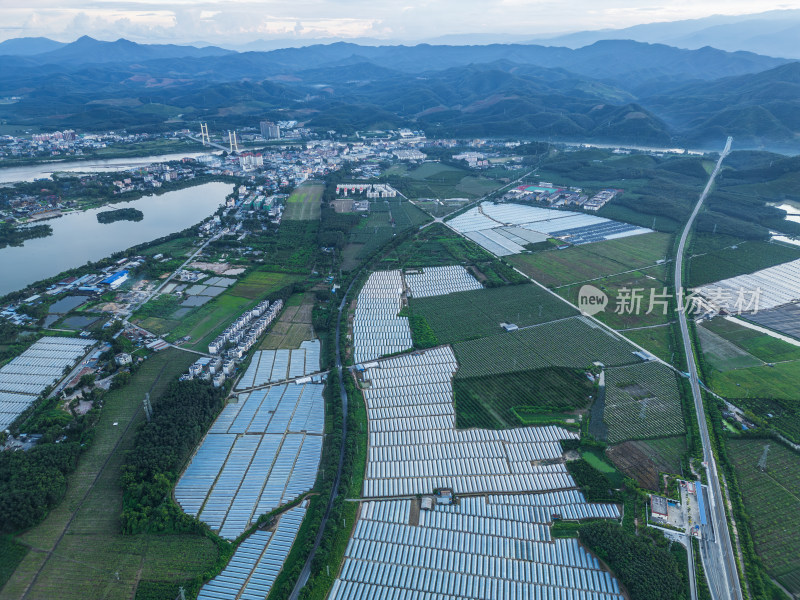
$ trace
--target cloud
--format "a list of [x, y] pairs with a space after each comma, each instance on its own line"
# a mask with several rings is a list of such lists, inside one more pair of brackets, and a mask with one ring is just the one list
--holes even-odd
[[[104, 39], [127, 37], [136, 41], [185, 43], [200, 40], [228, 44], [245, 43], [254, 39], [287, 37], [301, 39], [326, 37], [349, 38], [367, 36], [386, 39], [412, 41], [448, 34], [502, 33], [531, 35], [589, 29], [620, 28], [641, 23], [703, 17], [713, 14], [745, 14], [753, 10], [752, 0], [675, 0], [667, 4], [660, 0], [423, 0], [396, 5], [372, 0], [296, 0], [290, 3], [271, 0], [29, 0], [12, 8], [0, 7], [0, 37], [45, 36], [68, 41], [85, 34]], [[800, 2], [779, 2], [760, 0], [757, 9], [800, 8]]]

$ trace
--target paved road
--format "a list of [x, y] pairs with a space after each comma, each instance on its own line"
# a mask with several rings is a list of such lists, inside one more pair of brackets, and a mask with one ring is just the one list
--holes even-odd
[[190, 263], [206, 248], [208, 244], [220, 238], [225, 233], [224, 229], [208, 239], [181, 265], [171, 274], [144, 299], [136, 305], [131, 305], [128, 316], [124, 319], [123, 323], [128, 323], [130, 318], [135, 311], [156, 295], [174, 278], [177, 273], [183, 269]]
[[[705, 571], [709, 579], [709, 587], [714, 600], [742, 600], [742, 594], [723, 502], [717, 469], [710, 440], [703, 404], [702, 396], [686, 315], [683, 309], [683, 296], [678, 294], [678, 315], [685, 354], [687, 358], [689, 377], [700, 431], [708, 483], [707, 487], [709, 522], [702, 532], [701, 555]], [[730, 151], [732, 140], [729, 136], [724, 150], [682, 233], [675, 262], [675, 287], [680, 288], [683, 282], [682, 273], [686, 242], [695, 220], [709, 192], [725, 158]]]
[[341, 323], [342, 313], [346, 306], [347, 299], [356, 280], [357, 274], [353, 279], [345, 292], [339, 305], [335, 340], [336, 366], [339, 376], [340, 393], [342, 404], [342, 435], [339, 460], [334, 483], [327, 507], [312, 548], [295, 586], [290, 596], [290, 600], [297, 600], [300, 592], [307, 582], [311, 571], [311, 565], [322, 539], [329, 516], [338, 493], [345, 452], [347, 434], [348, 414], [348, 398], [344, 384], [340, 345]]

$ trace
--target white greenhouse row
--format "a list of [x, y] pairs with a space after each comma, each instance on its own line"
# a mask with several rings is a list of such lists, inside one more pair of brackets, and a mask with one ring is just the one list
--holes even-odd
[[414, 298], [422, 298], [443, 295], [451, 293], [481, 289], [481, 284], [462, 266], [444, 266], [440, 267], [425, 267], [421, 273], [406, 273], [404, 277], [406, 284]]
[[773, 308], [781, 305], [800, 301], [800, 259], [748, 274], [722, 280], [696, 289], [696, 291], [714, 305], [730, 313], [755, 312]]
[[296, 378], [315, 373], [320, 372], [320, 340], [302, 341], [300, 348], [291, 350], [287, 349], [256, 351], [247, 370], [237, 383], [236, 389], [241, 390]]
[[365, 370], [363, 377], [367, 386], [364, 393], [369, 423], [369, 451], [363, 491], [365, 497], [401, 496], [431, 493], [435, 487], [452, 487], [456, 493], [517, 492], [565, 489], [575, 486], [562, 464], [534, 465], [532, 461], [545, 461], [561, 457], [560, 439], [573, 439], [577, 434], [556, 426], [502, 430], [456, 430], [451, 378], [457, 367], [455, 356], [448, 346], [383, 360]]
[[309, 383], [304, 385], [279, 385], [241, 395], [242, 399], [226, 406], [210, 429], [175, 487], [175, 498], [185, 511], [205, 522], [224, 537], [233, 539], [243, 532], [259, 516], [295, 499], [313, 487], [321, 455], [324, 424], [323, 385]]
[[300, 505], [281, 514], [274, 532], [258, 530], [241, 543], [223, 572], [204, 585], [197, 596], [198, 600], [262, 600], [267, 597], [287, 557], [307, 510], [306, 500]]
[[10, 361], [0, 369], [0, 431], [5, 430], [38, 396], [43, 390], [63, 377], [65, 368], [71, 367], [80, 359], [84, 357], [89, 348], [95, 344], [96, 340], [78, 338], [44, 337], [37, 341], [19, 356]]
[[490, 202], [486, 202], [450, 220], [447, 224], [499, 257], [524, 252], [524, 244], [537, 240], [524, 234], [509, 235], [509, 228], [513, 227], [533, 232], [544, 237], [553, 236], [576, 244], [587, 243], [646, 233], [652, 230], [582, 213], [534, 207], [510, 203], [495, 204]]
[[[551, 539], [547, 526], [531, 522], [527, 512], [511, 512], [501, 515], [492, 514], [495, 506], [488, 502], [491, 497], [461, 498], [458, 504], [419, 511], [418, 523], [412, 523], [411, 500], [387, 500], [362, 503], [359, 519], [345, 554], [345, 562], [330, 595], [330, 599], [375, 597], [404, 599], [413, 598], [470, 598], [490, 600], [497, 598], [601, 600], [622, 600], [619, 583], [574, 539]], [[618, 516], [617, 507], [603, 505], [597, 510], [584, 513]], [[535, 506], [538, 495], [522, 495]]]
[[368, 278], [358, 296], [353, 326], [354, 358], [356, 363], [367, 361], [386, 355], [410, 349], [412, 345], [411, 333], [407, 318], [397, 316], [402, 307], [401, 299], [404, 287], [402, 275], [399, 270], [372, 273]]

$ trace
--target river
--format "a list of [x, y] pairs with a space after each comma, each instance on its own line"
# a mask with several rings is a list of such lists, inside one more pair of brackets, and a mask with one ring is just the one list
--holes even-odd
[[141, 157], [83, 160], [77, 160], [42, 163], [23, 166], [0, 168], [0, 184], [22, 181], [31, 181], [41, 178], [48, 178], [55, 172], [74, 172], [85, 173], [122, 171], [133, 168], [145, 166], [158, 162], [165, 162], [179, 160], [183, 158], [194, 158], [211, 154], [208, 152], [189, 152]]
[[[145, 197], [129, 202], [121, 202], [105, 207], [79, 212], [68, 213], [58, 218], [42, 221], [52, 227], [53, 233], [50, 237], [27, 240], [23, 246], [0, 248], [0, 295], [21, 289], [33, 282], [54, 276], [65, 270], [106, 257], [121, 250], [177, 232], [198, 223], [212, 214], [232, 190], [232, 186], [226, 183], [212, 182], [193, 187]], [[97, 221], [96, 214], [102, 211], [129, 207], [136, 208], [144, 214], [140, 222], [124, 221], [102, 224]]]

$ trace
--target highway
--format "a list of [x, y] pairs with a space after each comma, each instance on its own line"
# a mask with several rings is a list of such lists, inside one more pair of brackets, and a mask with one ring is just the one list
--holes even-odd
[[[742, 593], [724, 507], [717, 469], [710, 440], [704, 409], [702, 396], [691, 339], [689, 333], [682, 293], [677, 293], [678, 316], [692, 392], [703, 449], [703, 454], [708, 483], [707, 489], [709, 522], [701, 531], [703, 538], [700, 544], [702, 562], [709, 581], [709, 586], [713, 600], [742, 600]], [[683, 277], [682, 273], [686, 242], [695, 220], [731, 147], [732, 139], [730, 136], [711, 176], [682, 232], [675, 262], [675, 286], [678, 291], [682, 288]]]

